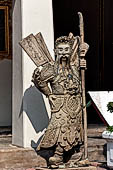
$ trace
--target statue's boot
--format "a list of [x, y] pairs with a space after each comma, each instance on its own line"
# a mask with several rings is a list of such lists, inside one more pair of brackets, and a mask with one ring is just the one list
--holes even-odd
[[58, 168], [59, 166], [63, 161], [63, 157], [55, 154], [54, 156], [49, 158], [49, 163], [51, 168]]
[[54, 156], [50, 157], [49, 160], [49, 164], [51, 168], [58, 168], [61, 163], [63, 163], [63, 148], [62, 148], [59, 146], [57, 146], [56, 149]]

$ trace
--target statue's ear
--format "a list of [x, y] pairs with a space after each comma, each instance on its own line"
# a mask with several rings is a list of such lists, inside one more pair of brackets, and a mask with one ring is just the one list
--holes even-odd
[[54, 52], [56, 56], [57, 54], [57, 49], [54, 49]]

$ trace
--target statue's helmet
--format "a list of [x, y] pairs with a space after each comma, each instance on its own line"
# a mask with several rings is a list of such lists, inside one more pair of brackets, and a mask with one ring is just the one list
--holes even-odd
[[55, 50], [59, 44], [64, 43], [64, 44], [68, 43], [72, 49], [73, 43], [74, 45], [75, 38], [72, 33], [69, 33], [69, 36], [62, 36], [56, 39], [55, 44]]

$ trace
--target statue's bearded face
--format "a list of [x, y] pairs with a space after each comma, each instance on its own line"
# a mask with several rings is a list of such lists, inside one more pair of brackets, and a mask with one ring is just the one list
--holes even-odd
[[60, 45], [59, 43], [56, 49], [56, 53], [57, 57], [61, 60], [65, 60], [69, 59], [69, 58], [71, 54], [71, 48], [69, 44], [67, 43], [61, 43]]

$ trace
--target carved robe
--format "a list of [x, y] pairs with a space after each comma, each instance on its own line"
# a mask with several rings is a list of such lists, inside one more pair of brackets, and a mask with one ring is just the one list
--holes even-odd
[[[82, 116], [81, 95], [81, 82], [79, 72], [78, 63], [71, 65], [68, 69], [60, 70], [57, 61], [54, 65], [50, 65], [48, 64], [43, 68], [41, 72], [39, 70], [35, 70], [34, 74], [33, 75], [33, 81], [36, 87], [44, 94], [48, 96], [49, 95], [51, 96], [51, 100], [49, 100], [51, 109], [51, 113], [52, 113], [50, 122], [38, 148], [38, 149], [43, 148], [48, 148], [58, 144], [66, 151], [70, 150], [73, 146], [75, 146], [83, 141], [82, 126]], [[52, 90], [53, 91], [51, 91], [48, 86], [49, 82]]]

